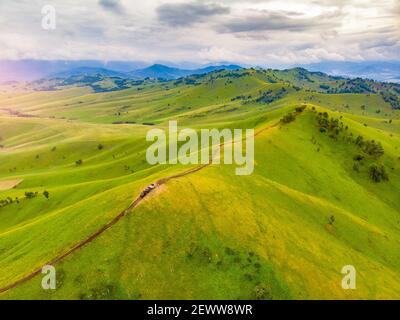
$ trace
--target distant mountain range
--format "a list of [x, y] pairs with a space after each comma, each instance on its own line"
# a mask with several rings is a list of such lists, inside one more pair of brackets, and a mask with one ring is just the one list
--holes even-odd
[[236, 65], [225, 65], [209, 66], [202, 68], [189, 70], [172, 67], [160, 64], [155, 64], [148, 67], [143, 63], [135, 61], [130, 62], [118, 61], [113, 61], [107, 62], [87, 60], [73, 61], [64, 61], [20, 60], [16, 61], [6, 60], [0, 60], [0, 83], [11, 81], [32, 81], [47, 78], [66, 78], [76, 76], [92, 76], [115, 77], [134, 79], [138, 80], [146, 78], [158, 78], [168, 80], [176, 79], [180, 77], [197, 74], [203, 74], [218, 70], [237, 70], [242, 68]]
[[147, 68], [137, 70], [127, 73], [131, 76], [135, 78], [160, 78], [170, 80], [191, 75], [205, 74], [211, 72], [221, 70], [238, 70], [243, 68], [237, 65], [231, 65], [211, 66], [204, 68], [197, 69], [193, 70], [174, 68], [159, 64], [155, 64]]
[[123, 78], [127, 77], [127, 74], [125, 73], [120, 72], [107, 69], [103, 68], [85, 67], [78, 67], [80, 68], [75, 68], [70, 70], [57, 73], [49, 75], [48, 77], [53, 78], [68, 78], [78, 76], [97, 76], [99, 75], [105, 77], [118, 77]]
[[356, 77], [373, 79], [374, 80], [390, 82], [400, 82], [400, 61], [389, 61], [385, 62], [379, 61], [350, 62], [342, 61], [344, 62], [336, 61], [327, 61], [318, 63], [302, 65], [305, 68], [310, 71], [317, 71], [336, 76], [343, 76], [351, 78], [356, 78]]
[[149, 78], [171, 80], [191, 75], [205, 74], [213, 71], [224, 70], [238, 70], [242, 67], [235, 65], [230, 65], [212, 66], [204, 68], [191, 70], [175, 68], [159, 64], [156, 64], [146, 68], [139, 69], [124, 73], [102, 68], [97, 68], [83, 67], [74, 69], [51, 75], [49, 77], [62, 78], [68, 78], [74, 76], [81, 76], [79, 75], [91, 76], [116, 77], [134, 79], [142, 79]]
[[[167, 80], [171, 80], [190, 75], [203, 74], [219, 70], [237, 70], [241, 68], [240, 66], [227, 63], [222, 65], [210, 66], [196, 69], [192, 69], [173, 67], [162, 64], [156, 64], [149, 66], [142, 62], [136, 61], [110, 61], [106, 62], [89, 60], [69, 61], [20, 60], [16, 61], [4, 60], [0, 60], [0, 82], [13, 81], [31, 81], [46, 78], [66, 78], [76, 76], [91, 76], [118, 77], [126, 79], [140, 80], [147, 78], [158, 78]], [[299, 65], [308, 70], [323, 72], [330, 75], [341, 76], [352, 78], [358, 77], [391, 82], [400, 82], [400, 61], [390, 61], [386, 62], [376, 61], [354, 62], [325, 61], [318, 63]], [[290, 68], [298, 66], [298, 65], [288, 65], [281, 68]]]
[[75, 61], [69, 60], [0, 60], [0, 82], [13, 81], [32, 81], [47, 77], [50, 75], [69, 71], [73, 69], [86, 68], [102, 68], [119, 72], [123, 72], [145, 67], [146, 64], [136, 61], [131, 61], [127, 62], [123, 61], [110, 61], [106, 62], [93, 60], [79, 60]]

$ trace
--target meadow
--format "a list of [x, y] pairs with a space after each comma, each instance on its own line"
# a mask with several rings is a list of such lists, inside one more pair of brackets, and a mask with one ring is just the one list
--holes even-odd
[[[150, 80], [123, 90], [95, 92], [88, 86], [72, 85], [48, 91], [1, 88], [0, 100], [0, 299], [400, 299], [400, 113], [379, 93], [327, 92], [349, 87], [347, 81], [296, 69], [285, 71], [245, 69], [237, 71], [222, 71], [165, 82]], [[255, 170], [251, 176], [236, 176], [233, 165], [212, 165], [166, 181], [111, 227], [57, 262], [57, 290], [42, 290], [40, 274], [19, 282], [94, 234], [131, 205], [147, 185], [197, 167], [178, 165], [149, 165], [146, 160], [146, 133], [153, 128], [167, 129], [169, 120], [177, 120], [179, 126], [197, 129], [255, 128]], [[357, 271], [357, 290], [343, 290], [341, 268], [353, 264]], [[390, 86], [379, 90], [394, 90]]]

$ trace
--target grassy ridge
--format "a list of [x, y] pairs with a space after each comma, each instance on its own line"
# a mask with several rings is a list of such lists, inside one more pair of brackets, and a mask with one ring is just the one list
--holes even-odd
[[[164, 166], [150, 167], [145, 160], [147, 122], [165, 128], [169, 119], [177, 119], [180, 125], [195, 127], [264, 128], [277, 122], [295, 107], [308, 101], [308, 108], [292, 122], [265, 131], [256, 137], [255, 173], [247, 177], [235, 176], [233, 166], [212, 166], [186, 177], [169, 182], [111, 229], [57, 266], [59, 274], [59, 289], [53, 293], [40, 289], [40, 276], [0, 296], [5, 299], [16, 298], [92, 299], [113, 298], [136, 299], [263, 299], [400, 298], [400, 286], [395, 280], [400, 274], [400, 206], [398, 202], [400, 191], [400, 137], [399, 114], [380, 100], [380, 96], [368, 94], [327, 94], [294, 89], [288, 82], [294, 76], [267, 82], [266, 74], [255, 71], [238, 71], [234, 77], [220, 73], [207, 75], [194, 86], [176, 83], [150, 84], [122, 91], [92, 94], [81, 88], [46, 94], [42, 92], [1, 98], [0, 108], [5, 106], [41, 118], [16, 118], [5, 113], [1, 118], [0, 180], [24, 179], [15, 189], [0, 192], [0, 198], [19, 197], [20, 201], [0, 209], [0, 287], [13, 282], [44, 264], [106, 223], [128, 206], [144, 186], [184, 168]], [[348, 127], [347, 134], [381, 142], [385, 155], [378, 161], [366, 156], [358, 173], [353, 170], [354, 157], [361, 151], [355, 144], [344, 139], [333, 139], [318, 129], [317, 114], [325, 111]], [[358, 271], [358, 290], [345, 292], [341, 287], [341, 267], [352, 263]], [[388, 169], [389, 181], [375, 184], [369, 177], [368, 167], [377, 161]], [[31, 199], [23, 198], [26, 191], [38, 191], [38, 197]], [[131, 121], [137, 124], [112, 125], [116, 122]], [[48, 200], [41, 193], [45, 190], [50, 192]], [[382, 112], [373, 111], [378, 102]]]

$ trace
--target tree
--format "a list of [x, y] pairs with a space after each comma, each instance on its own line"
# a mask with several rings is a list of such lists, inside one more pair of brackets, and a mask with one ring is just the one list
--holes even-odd
[[373, 140], [366, 142], [364, 148], [364, 152], [376, 158], [377, 159], [383, 156], [384, 152], [384, 150], [381, 144], [379, 143], [377, 143]]
[[47, 199], [49, 199], [49, 193], [46, 189], [43, 193], [43, 196]]
[[383, 181], [388, 181], [389, 179], [384, 166], [382, 165], [378, 165], [374, 164], [370, 166], [369, 170], [369, 174], [372, 180], [377, 183]]
[[335, 221], [335, 217], [332, 215], [329, 220], [329, 224], [332, 225], [333, 225], [333, 224]]
[[363, 137], [359, 135], [355, 140], [355, 144], [360, 147], [364, 144]]
[[290, 113], [286, 115], [281, 119], [282, 124], [283, 123], [289, 123], [295, 120], [295, 115], [292, 113]]
[[36, 197], [37, 196], [37, 192], [25, 192], [25, 196], [27, 199], [31, 199]]

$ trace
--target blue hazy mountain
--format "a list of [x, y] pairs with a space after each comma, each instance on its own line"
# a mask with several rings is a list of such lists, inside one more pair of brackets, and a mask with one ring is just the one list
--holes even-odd
[[[82, 74], [82, 71], [87, 71], [88, 75], [95, 73], [105, 76], [116, 76], [124, 78], [138, 79], [149, 78], [160, 78], [168, 80], [190, 75], [201, 74], [223, 69], [230, 70], [236, 70], [241, 68], [239, 66], [229, 64], [191, 69], [178, 67], [170, 67], [163, 64], [157, 64], [147, 67], [145, 63], [138, 61], [106, 61], [84, 60], [69, 61], [59, 60], [0, 60], [0, 82], [13, 81], [31, 81], [56, 75], [60, 75], [64, 77], [75, 73]], [[371, 61], [357, 62], [325, 61], [317, 63], [300, 65], [310, 71], [318, 71], [337, 76], [370, 78], [374, 80], [400, 82], [400, 61]], [[280, 68], [289, 68], [299, 66], [299, 65], [287, 65]]]
[[74, 61], [52, 60], [0, 60], [0, 82], [15, 81], [32, 81], [44, 78], [52, 78], [57, 77], [66, 78], [76, 76], [87, 76], [100, 75], [106, 77], [116, 77], [136, 79], [153, 78], [159, 78], [169, 80], [190, 75], [207, 73], [218, 70], [237, 70], [242, 67], [235, 65], [228, 65], [209, 66], [197, 69], [187, 69], [157, 64], [147, 67], [145, 63], [137, 61], [110, 61], [80, 60]]
[[335, 61], [325, 61], [323, 62], [303, 65], [301, 66], [311, 71], [318, 71], [337, 76], [342, 76], [352, 78], [359, 77], [372, 79], [380, 81], [385, 81], [400, 82], [400, 61], [365, 61], [361, 62]]
[[204, 68], [191, 70], [171, 67], [159, 64], [155, 64], [149, 67], [128, 72], [120, 72], [104, 68], [84, 67], [77, 68], [51, 75], [48, 77], [62, 78], [66, 78], [78, 76], [91, 76], [114, 77], [136, 79], [142, 79], [149, 78], [169, 80], [176, 79], [187, 76], [192, 75], [206, 74], [207, 73], [220, 70], [238, 70], [242, 67], [235, 65], [209, 66]]
[[191, 75], [195, 75], [204, 74], [215, 71], [222, 70], [238, 70], [242, 68], [237, 65], [228, 65], [214, 66], [210, 66], [203, 68], [191, 70], [171, 67], [159, 64], [155, 64], [151, 66], [143, 69], [141, 69], [132, 71], [127, 74], [134, 78], [156, 78], [168, 80], [175, 79]]
[[79, 76], [92, 76], [113, 77], [125, 78], [128, 76], [124, 73], [104, 68], [86, 67], [78, 67], [80, 68], [76, 68], [69, 70], [49, 75], [48, 77], [53, 78], [67, 78]]
[[0, 82], [13, 81], [32, 81], [48, 77], [55, 74], [69, 71], [75, 69], [86, 67], [87, 68], [102, 68], [118, 72], [124, 72], [145, 67], [145, 63], [137, 61], [108, 61], [86, 60], [75, 60], [77, 61], [69, 60], [0, 60]]

